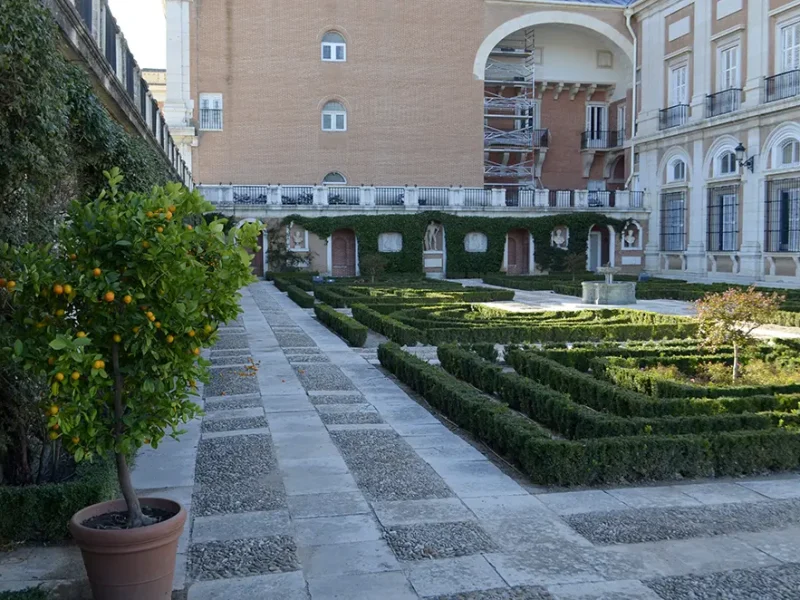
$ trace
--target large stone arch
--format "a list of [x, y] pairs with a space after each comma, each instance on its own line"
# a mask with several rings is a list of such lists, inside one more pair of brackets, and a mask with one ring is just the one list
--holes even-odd
[[703, 165], [703, 172], [706, 178], [710, 178], [714, 176], [713, 161], [724, 151], [730, 151], [734, 152], [739, 142], [733, 135], [726, 134], [715, 139], [706, 154]]
[[582, 13], [562, 11], [539, 11], [529, 13], [508, 21], [499, 26], [486, 37], [479, 48], [474, 62], [473, 73], [475, 79], [483, 80], [487, 61], [493, 48], [509, 35], [519, 30], [538, 25], [551, 24], [564, 24], [582, 27], [596, 32], [604, 36], [625, 53], [629, 61], [633, 64], [634, 50], [632, 41], [611, 25], [601, 20]]
[[686, 166], [686, 180], [687, 184], [691, 181], [693, 176], [691, 159], [685, 148], [678, 146], [673, 146], [666, 151], [662, 157], [658, 169], [659, 185], [662, 186], [667, 179], [666, 176], [666, 169], [673, 159], [678, 158], [682, 159]]
[[772, 160], [772, 155], [773, 151], [786, 141], [790, 139], [795, 139], [800, 140], [800, 124], [796, 122], [793, 121], [782, 124], [773, 129], [767, 137], [761, 151], [761, 155], [759, 158], [762, 171], [768, 171], [773, 169]]

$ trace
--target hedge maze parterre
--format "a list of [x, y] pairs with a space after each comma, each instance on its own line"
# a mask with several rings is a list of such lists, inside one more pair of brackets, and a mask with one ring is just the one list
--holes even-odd
[[[431, 406], [519, 466], [535, 483], [550, 485], [587, 485], [650, 480], [751, 474], [797, 468], [800, 461], [800, 384], [760, 385], [718, 385], [693, 383], [690, 377], [698, 365], [731, 364], [731, 348], [721, 348], [713, 353], [696, 342], [697, 324], [693, 319], [629, 310], [548, 311], [512, 313], [478, 303], [513, 299], [513, 291], [462, 287], [456, 284], [419, 282], [396, 285], [337, 284], [317, 286], [299, 278], [279, 285], [296, 289], [315, 301], [306, 291], [314, 289], [317, 317], [353, 345], [363, 345], [369, 328], [392, 340], [380, 346], [378, 355], [381, 365], [426, 399]], [[800, 369], [800, 343], [782, 342], [757, 347], [754, 354], [763, 361], [796, 361]], [[436, 344], [440, 366], [432, 365], [404, 351], [401, 345]], [[678, 382], [649, 367], [672, 366], [688, 378]], [[495, 344], [505, 346], [505, 365], [498, 364]], [[353, 319], [334, 309], [351, 307]]]

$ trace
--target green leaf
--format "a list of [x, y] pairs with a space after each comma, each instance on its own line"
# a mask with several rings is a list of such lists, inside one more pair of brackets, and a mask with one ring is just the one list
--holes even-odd
[[67, 347], [68, 345], [67, 341], [60, 337], [51, 341], [49, 345], [52, 349], [57, 350], [61, 350]]
[[14, 344], [14, 352], [17, 356], [21, 356], [23, 351], [23, 344], [21, 340], [17, 339]]
[[84, 458], [85, 456], [85, 452], [83, 448], [79, 448], [75, 450], [74, 457], [76, 463], [77, 463], [81, 462]]
[[119, 240], [114, 244], [117, 246], [131, 246], [132, 244], [129, 240], [121, 239], [123, 240]]

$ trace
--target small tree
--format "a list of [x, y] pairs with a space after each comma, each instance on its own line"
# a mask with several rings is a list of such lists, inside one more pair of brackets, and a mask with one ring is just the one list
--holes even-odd
[[370, 278], [371, 283], [375, 283], [376, 278], [384, 274], [387, 267], [387, 261], [385, 257], [379, 254], [368, 254], [360, 258], [359, 264], [361, 273]]
[[706, 346], [715, 349], [722, 345], [729, 344], [733, 347], [733, 363], [732, 378], [735, 382], [739, 374], [740, 353], [743, 348], [753, 343], [753, 333], [756, 328], [769, 322], [785, 298], [777, 293], [770, 294], [758, 291], [752, 286], [747, 289], [731, 288], [722, 293], [710, 293], [696, 302], [697, 313], [700, 324], [701, 343]]
[[585, 252], [577, 252], [575, 253], [571, 253], [566, 256], [564, 260], [566, 270], [572, 274], [572, 280], [576, 280], [576, 275], [586, 270], [586, 265], [587, 257]]
[[128, 460], [143, 444], [157, 445], [167, 433], [174, 438], [181, 434], [180, 426], [196, 416], [198, 408], [191, 400], [197, 380], [206, 380], [208, 363], [200, 358], [201, 348], [214, 344], [218, 323], [234, 319], [240, 310], [238, 290], [253, 279], [246, 247], [254, 246], [257, 225], [248, 224], [225, 235], [224, 221], [197, 219], [211, 207], [198, 195], [175, 183], [148, 193], [121, 195], [118, 190], [122, 177], [116, 169], [107, 175], [109, 186], [92, 203], [73, 204], [56, 249], [30, 245], [20, 248], [0, 247], [0, 275], [6, 294], [14, 309], [9, 320], [15, 339], [7, 353], [28, 371], [49, 381], [50, 397], [42, 409], [46, 414], [50, 440], [59, 440], [77, 461], [115, 455], [119, 484], [128, 508], [129, 527], [149, 524], [132, 486]]

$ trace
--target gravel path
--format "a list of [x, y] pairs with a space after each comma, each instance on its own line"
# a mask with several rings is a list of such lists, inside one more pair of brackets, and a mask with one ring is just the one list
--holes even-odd
[[241, 577], [297, 570], [299, 566], [296, 553], [297, 548], [293, 539], [287, 536], [225, 541], [215, 541], [192, 545], [189, 558], [190, 572], [193, 578], [200, 580]]
[[790, 600], [800, 597], [800, 565], [792, 564], [775, 567], [769, 567], [758, 569], [743, 569], [702, 575], [696, 574], [658, 579], [645, 582], [647, 586], [665, 600]]
[[399, 560], [418, 560], [442, 558], [450, 558], [494, 551], [497, 547], [486, 532], [476, 522], [452, 522], [450, 523], [430, 523], [402, 526], [395, 526], [387, 528], [384, 535]]

